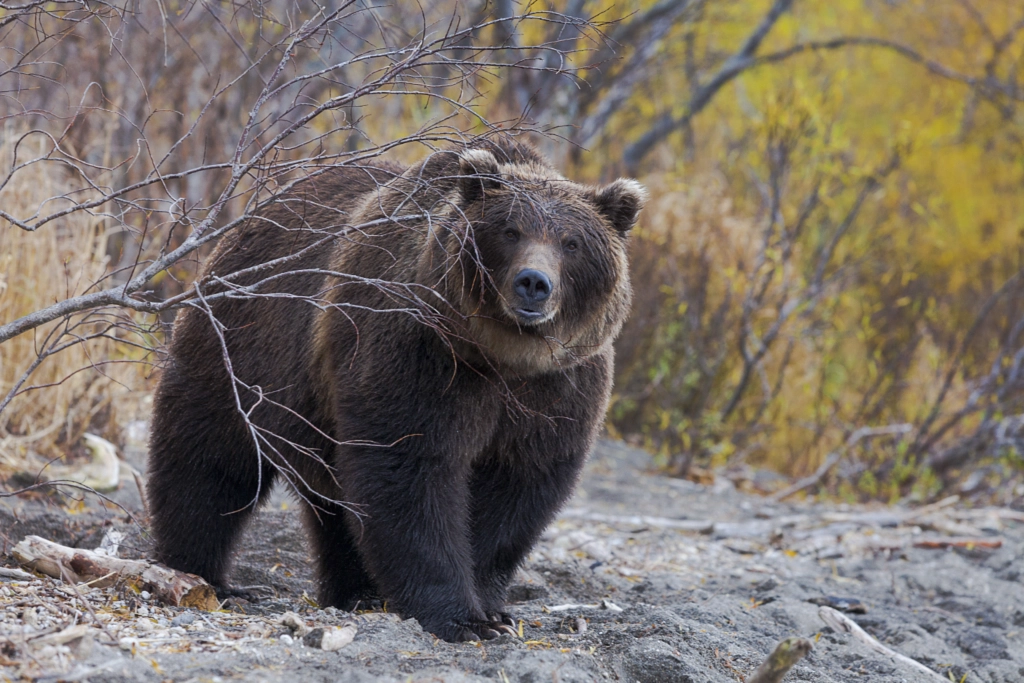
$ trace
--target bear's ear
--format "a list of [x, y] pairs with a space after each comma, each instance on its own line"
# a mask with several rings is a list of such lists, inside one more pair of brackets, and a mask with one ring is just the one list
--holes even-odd
[[497, 189], [500, 185], [500, 173], [498, 161], [490, 151], [478, 149], [470, 149], [460, 153], [460, 188], [464, 201], [468, 203], [481, 198], [487, 190]]
[[648, 195], [647, 190], [638, 181], [631, 179], [620, 178], [594, 193], [593, 200], [599, 211], [619, 233], [625, 233], [633, 227]]

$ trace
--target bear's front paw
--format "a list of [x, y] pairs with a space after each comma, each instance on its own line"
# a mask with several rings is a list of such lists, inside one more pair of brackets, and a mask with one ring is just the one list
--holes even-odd
[[500, 633], [494, 629], [495, 624], [476, 621], [447, 621], [436, 624], [420, 622], [424, 629], [432, 633], [438, 637], [449, 642], [465, 642], [491, 640], [498, 637]]
[[488, 611], [487, 616], [490, 628], [503, 633], [507, 633], [514, 636], [518, 636], [518, 632], [516, 628], [516, 621], [512, 616], [505, 612], [501, 611]]

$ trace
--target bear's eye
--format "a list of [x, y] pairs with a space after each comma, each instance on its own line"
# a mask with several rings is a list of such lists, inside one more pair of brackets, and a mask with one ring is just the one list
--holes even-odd
[[576, 251], [579, 247], [579, 242], [575, 239], [571, 239], [565, 243], [565, 247], [564, 247], [566, 251], [572, 252]]
[[511, 229], [507, 229], [504, 234], [507, 240], [513, 242], [518, 241], [519, 237], [519, 233], [515, 230]]

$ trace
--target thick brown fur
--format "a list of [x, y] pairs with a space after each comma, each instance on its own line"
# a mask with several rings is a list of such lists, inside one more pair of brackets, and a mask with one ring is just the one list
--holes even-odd
[[[625, 238], [643, 203], [644, 191], [635, 181], [620, 180], [600, 190], [566, 181], [530, 148], [504, 137], [434, 154], [406, 171], [385, 165], [327, 170], [224, 240], [211, 258], [206, 274], [223, 278], [246, 268], [250, 272], [214, 283], [175, 323], [169, 363], [157, 392], [151, 444], [149, 494], [158, 559], [224, 587], [233, 542], [276, 478], [285, 475], [301, 496], [319, 570], [322, 604], [346, 608], [374, 593], [439, 636], [452, 641], [491, 637], [510, 620], [503, 610], [506, 584], [571, 491], [606, 410], [612, 371], [611, 344], [630, 308]], [[291, 255], [287, 262], [253, 269]]]

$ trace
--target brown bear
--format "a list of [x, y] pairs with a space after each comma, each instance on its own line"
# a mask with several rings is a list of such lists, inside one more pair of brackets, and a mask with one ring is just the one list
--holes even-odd
[[441, 638], [452, 641], [491, 638], [514, 623], [504, 611], [505, 587], [547, 524], [570, 495], [607, 409], [612, 373], [612, 343], [628, 313], [631, 293], [627, 270], [627, 237], [646, 195], [636, 181], [621, 179], [597, 189], [563, 179], [534, 149], [503, 135], [434, 153], [406, 170], [384, 164], [326, 169], [223, 239], [209, 260], [203, 286], [174, 323], [169, 361], [156, 391], [148, 489], [157, 559], [175, 568], [201, 575], [224, 591], [232, 544], [277, 477], [287, 479], [300, 499], [318, 567], [321, 604], [350, 609], [361, 597], [376, 595]]

